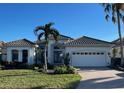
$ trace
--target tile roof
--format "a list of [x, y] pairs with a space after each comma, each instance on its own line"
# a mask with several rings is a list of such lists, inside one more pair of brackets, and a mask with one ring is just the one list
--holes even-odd
[[[112, 43], [118, 45], [120, 45], [120, 39], [119, 38], [111, 42]], [[124, 43], [124, 38], [122, 38], [123, 40], [123, 45]]]
[[35, 43], [32, 42], [26, 39], [22, 39], [18, 40], [9, 42], [6, 43], [6, 46], [13, 46], [20, 47], [27, 46], [25, 47], [30, 46], [34, 46]]
[[92, 38], [85, 36], [79, 38], [65, 43], [65, 46], [110, 46], [113, 45], [109, 42], [105, 41]]

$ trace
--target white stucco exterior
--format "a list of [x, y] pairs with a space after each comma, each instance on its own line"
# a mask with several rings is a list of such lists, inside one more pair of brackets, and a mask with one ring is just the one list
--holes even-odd
[[22, 50], [28, 50], [28, 64], [33, 64], [34, 63], [35, 49], [34, 47], [7, 47], [7, 60], [8, 62], [12, 62], [12, 50], [18, 50], [19, 52], [18, 60], [19, 58], [19, 60], [17, 61], [22, 62]]
[[[111, 52], [111, 47], [66, 47], [65, 49], [66, 53], [69, 53], [70, 55], [71, 60], [70, 61], [71, 65], [80, 66], [109, 66], [111, 62], [111, 58], [109, 57], [112, 57], [108, 54]], [[102, 52], [105, 54], [101, 56], [93, 56], [95, 55], [91, 56], [92, 55], [88, 56], [88, 55], [84, 57], [84, 55], [83, 55], [76, 57], [76, 61], [74, 58], [74, 57], [72, 53], [75, 52]], [[86, 62], [90, 62], [89, 61], [93, 63], [94, 64], [89, 64]], [[99, 61], [100, 62], [102, 63], [97, 63], [99, 62], [97, 61], [100, 60], [102, 61]], [[103, 64], [102, 62], [106, 62], [104, 63]], [[80, 62], [85, 62], [83, 63]]]

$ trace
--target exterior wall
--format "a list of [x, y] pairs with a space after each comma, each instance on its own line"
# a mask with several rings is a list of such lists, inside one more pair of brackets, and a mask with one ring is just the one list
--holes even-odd
[[22, 50], [26, 50], [24, 49], [28, 50], [28, 64], [33, 64], [34, 63], [35, 49], [36, 48], [30, 47], [7, 47], [7, 61], [11, 62], [12, 60], [12, 55], [11, 51], [14, 49], [19, 50], [19, 60], [21, 63], [22, 59]]
[[[65, 52], [70, 54], [70, 58], [71, 56], [72, 57], [72, 52], [79, 51], [101, 51], [105, 53], [106, 54], [105, 59], [108, 65], [110, 65], [111, 61], [111, 56], [107, 54], [111, 52], [111, 47], [66, 47]], [[72, 59], [71, 57], [70, 63], [72, 62]]]

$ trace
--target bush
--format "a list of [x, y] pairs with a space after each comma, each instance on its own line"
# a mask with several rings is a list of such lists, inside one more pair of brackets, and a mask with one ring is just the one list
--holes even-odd
[[3, 70], [5, 67], [2, 65], [0, 65], [0, 70]]
[[111, 66], [112, 68], [116, 68], [121, 65], [121, 59], [119, 58], [111, 58]]
[[74, 74], [75, 72], [75, 68], [71, 66], [67, 66], [63, 65], [64, 66], [56, 66], [54, 69], [54, 73], [57, 74]]
[[67, 72], [67, 67], [65, 66], [56, 66], [54, 69], [54, 73], [57, 74], [66, 74]]
[[73, 66], [69, 66], [68, 68], [67, 66], [67, 72], [71, 74], [75, 74], [75, 70], [76, 70]]

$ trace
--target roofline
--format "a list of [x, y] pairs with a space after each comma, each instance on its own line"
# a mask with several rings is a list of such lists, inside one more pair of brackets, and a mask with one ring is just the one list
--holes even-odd
[[5, 44], [10, 43], [20, 40], [24, 40], [33, 44], [35, 44], [35, 43], [25, 38], [21, 39], [18, 39], [13, 41], [5, 42], [7, 43]]
[[[65, 43], [65, 45], [66, 46], [79, 46], [77, 45], [66, 45], [67, 44], [79, 39], [84, 37], [87, 38], [95, 40], [106, 43], [111, 44], [109, 45], [113, 44], [113, 43], [102, 40], [97, 39], [86, 36], [82, 36], [78, 38]], [[105, 44], [101, 44], [99, 45], [103, 45]], [[89, 43], [88, 46], [90, 45]], [[96, 45], [98, 44], [93, 44]], [[85, 43], [85, 45], [86, 45], [86, 44]], [[82, 46], [82, 45], [81, 44], [81, 46]], [[83, 46], [84, 46], [84, 45], [83, 44]]]
[[113, 44], [106, 45], [104, 44], [96, 44], [92, 45], [90, 44], [86, 44], [84, 45], [63, 45], [66, 47], [113, 47], [115, 45]]
[[107, 43], [112, 44], [111, 42], [106, 41], [99, 39], [93, 38], [86, 36], [82, 36], [84, 37], [95, 40]]
[[[36, 44], [35, 43], [25, 38], [21, 39], [15, 40], [14, 41], [6, 42], [5, 45], [7, 47], [17, 47], [19, 46], [17, 45], [7, 45], [10, 43], [16, 42], [17, 41], [24, 40], [30, 43], [32, 45], [24, 45], [27, 47], [28, 46], [32, 47]], [[20, 46], [18, 47], [23, 47], [24, 46]]]

